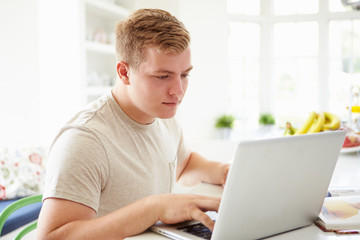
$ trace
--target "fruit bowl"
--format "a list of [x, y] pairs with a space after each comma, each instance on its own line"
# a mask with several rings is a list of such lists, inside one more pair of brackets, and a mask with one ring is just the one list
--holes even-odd
[[360, 135], [356, 133], [351, 129], [349, 128], [345, 128], [346, 133], [347, 132], [346, 136], [344, 140], [343, 146], [341, 152], [353, 152], [360, 151]]
[[344, 147], [341, 149], [341, 153], [349, 153], [356, 152], [360, 151], [360, 146], [357, 146], [353, 147]]

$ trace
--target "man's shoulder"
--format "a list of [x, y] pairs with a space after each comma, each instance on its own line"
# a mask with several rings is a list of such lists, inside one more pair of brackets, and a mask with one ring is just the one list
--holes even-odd
[[67, 123], [65, 123], [58, 133], [58, 136], [62, 135], [65, 132], [72, 132], [72, 134], [79, 134], [83, 135], [84, 134], [97, 135], [101, 132], [108, 133], [106, 132], [111, 131], [112, 126], [111, 121], [119, 121], [113, 119], [114, 117], [109, 102], [109, 98], [106, 94], [100, 98], [90, 103], [80, 111], [75, 114]]
[[74, 116], [66, 125], [69, 126], [75, 126], [79, 127], [81, 126], [90, 128], [94, 125], [103, 125], [104, 121], [108, 121], [114, 118], [111, 104], [110, 99], [108, 95], [105, 95], [100, 98], [90, 103], [80, 111], [76, 114]]

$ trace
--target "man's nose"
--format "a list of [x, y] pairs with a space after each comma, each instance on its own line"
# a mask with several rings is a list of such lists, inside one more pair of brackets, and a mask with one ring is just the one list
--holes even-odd
[[185, 84], [183, 80], [182, 81], [181, 77], [176, 77], [178, 78], [173, 79], [172, 83], [170, 87], [169, 94], [172, 95], [177, 95], [179, 96], [184, 94], [184, 84]]

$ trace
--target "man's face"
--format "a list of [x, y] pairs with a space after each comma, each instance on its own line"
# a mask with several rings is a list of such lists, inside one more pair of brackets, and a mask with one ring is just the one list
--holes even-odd
[[156, 47], [150, 47], [145, 50], [145, 60], [140, 65], [137, 71], [131, 69], [128, 73], [129, 82], [128, 91], [129, 103], [126, 110], [127, 114], [136, 121], [145, 124], [153, 122], [155, 118], [172, 118], [176, 113], [177, 109], [185, 94], [188, 84], [188, 75], [191, 69], [192, 70], [190, 48], [179, 54], [167, 54], [159, 52]]

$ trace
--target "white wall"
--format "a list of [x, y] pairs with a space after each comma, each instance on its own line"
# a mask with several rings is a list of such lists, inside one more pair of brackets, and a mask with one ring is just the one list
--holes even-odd
[[82, 38], [80, 29], [81, 19], [80, 2], [71, 0], [62, 1], [56, 0], [15, 0], [13, 1], [2, 1], [0, 8], [0, 27], [1, 31], [0, 48], [0, 113], [0, 146], [27, 145], [49, 145], [59, 128], [76, 112], [81, 108], [84, 102], [82, 75], [80, 38]]
[[39, 107], [41, 101], [39, 79], [38, 45], [37, 4], [37, 0], [10, 0], [8, 1], [1, 1], [0, 14], [0, 27], [1, 31], [0, 44], [0, 146], [22, 143], [39, 142], [41, 137], [41, 110]]
[[41, 140], [44, 144], [49, 145], [60, 128], [77, 112], [82, 108], [85, 102], [84, 91], [85, 83], [81, 80], [84, 79], [83, 73], [82, 60], [83, 54], [82, 47], [83, 35], [81, 26], [82, 22], [82, 11], [80, 1], [68, 0], [39, 0], [38, 22], [39, 30], [39, 72], [41, 88], [41, 98], [42, 126], [41, 124], [42, 133]]

